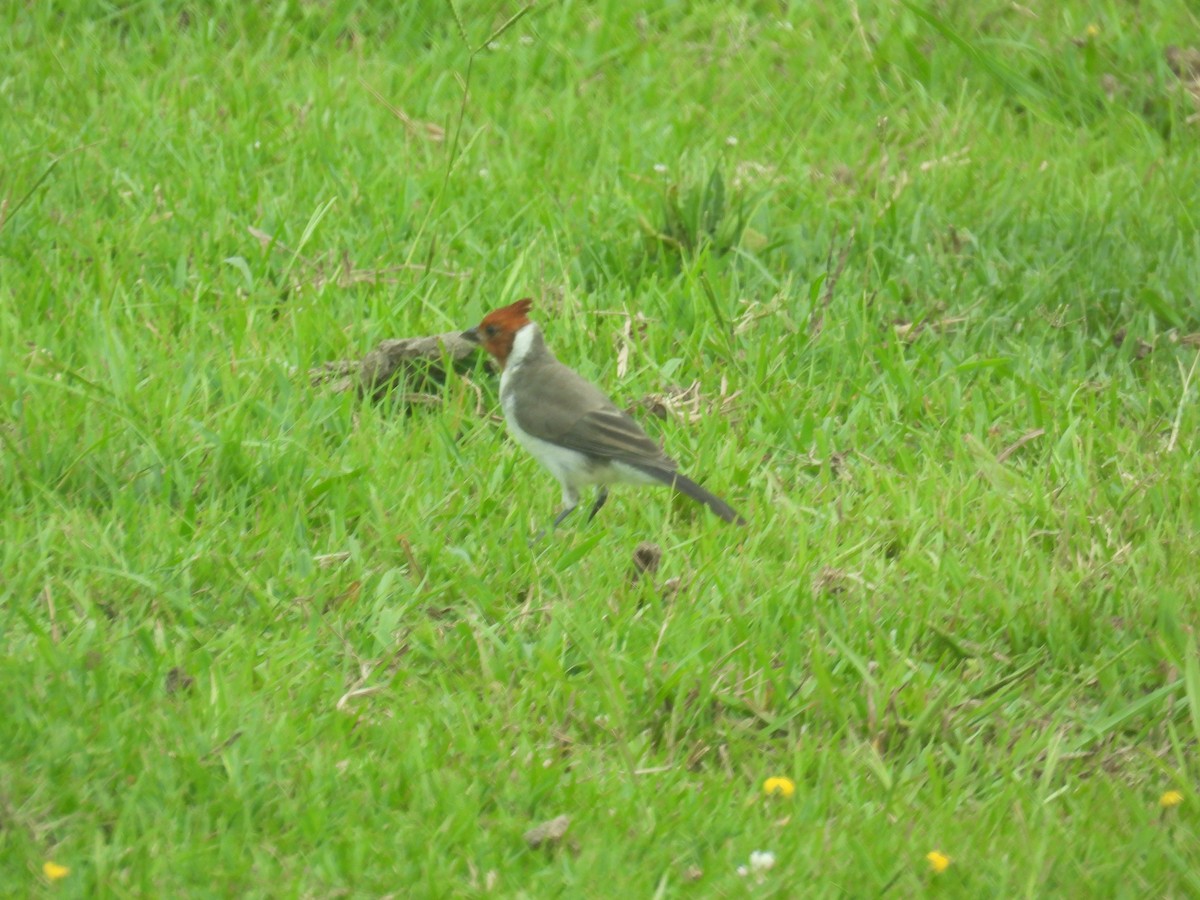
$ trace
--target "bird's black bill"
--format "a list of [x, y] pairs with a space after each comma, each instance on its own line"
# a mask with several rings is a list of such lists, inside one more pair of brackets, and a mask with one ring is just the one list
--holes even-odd
[[480, 343], [480, 340], [477, 328], [471, 328], [460, 335], [461, 338], [471, 343]]

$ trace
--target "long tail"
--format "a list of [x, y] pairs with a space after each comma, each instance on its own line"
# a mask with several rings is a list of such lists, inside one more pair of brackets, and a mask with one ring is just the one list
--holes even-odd
[[681, 474], [660, 469], [638, 466], [642, 471], [664, 484], [670, 486], [689, 497], [707, 506], [724, 521], [745, 526], [746, 520], [723, 500]]

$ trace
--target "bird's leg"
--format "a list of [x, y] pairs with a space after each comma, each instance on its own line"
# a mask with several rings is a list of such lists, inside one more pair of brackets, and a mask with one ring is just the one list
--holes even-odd
[[[577, 504], [567, 506], [557, 515], [550, 527], [550, 530], [557, 529], [568, 516], [576, 508]], [[530, 540], [530, 546], [533, 546], [540, 542], [547, 534], [547, 529], [543, 529]]]
[[565, 481], [562, 484], [562, 494], [563, 508], [553, 522], [553, 528], [557, 528], [578, 505], [580, 498], [578, 488], [569, 482]]
[[563, 509], [554, 520], [552, 527], [555, 528], [559, 527], [569, 514], [575, 510], [576, 505], [572, 505]]
[[608, 493], [607, 486], [602, 485], [590, 510], [587, 520], [589, 523], [605, 503], [608, 497]]
[[[552, 531], [558, 528], [562, 523], [575, 509], [579, 503], [579, 493], [578, 488], [568, 482], [563, 482], [562, 489], [563, 508], [558, 514], [550, 527]], [[545, 528], [529, 542], [531, 546], [539, 542], [546, 534]]]

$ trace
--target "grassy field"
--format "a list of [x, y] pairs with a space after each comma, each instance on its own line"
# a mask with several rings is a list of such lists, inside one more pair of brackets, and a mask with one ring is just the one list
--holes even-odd
[[[1200, 53], [1187, 45], [1200, 23], [1187, 2], [665, 3], [471, 4], [165, 2], [6, 3], [0, 9], [0, 895], [253, 897], [1194, 896], [1200, 893], [1200, 611], [1200, 227]], [[526, 294], [557, 353], [637, 413], [687, 471], [749, 518], [742, 530], [667, 492], [617, 490], [595, 522], [575, 521], [532, 550], [526, 541], [558, 508], [558, 486], [504, 434], [494, 375], [483, 362], [413, 409], [310, 385], [306, 370], [397, 337], [458, 330]], [[657, 574], [632, 578], [634, 548], [649, 540], [663, 551]], [[531, 848], [526, 831], [564, 814], [566, 836]], [[757, 850], [775, 854], [772, 869], [739, 873]], [[767, 796], [765, 779], [787, 778], [795, 793]]]

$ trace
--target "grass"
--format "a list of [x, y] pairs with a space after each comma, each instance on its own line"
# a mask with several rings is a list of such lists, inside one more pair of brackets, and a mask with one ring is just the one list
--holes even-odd
[[[1200, 24], [1186, 4], [668, 4], [645, 12], [620, 2], [521, 6], [330, 3], [148, 3], [7, 4], [0, 13], [0, 369], [0, 883], [15, 896], [877, 896], [1189, 896], [1200, 892], [1196, 744], [1200, 740], [1198, 384], [1200, 273], [1198, 106], [1164, 52]], [[558, 487], [504, 435], [487, 367], [445, 385], [439, 406], [410, 413], [309, 387], [303, 371], [390, 338], [458, 329], [527, 294], [556, 352], [627, 404], [696, 384], [702, 416], [643, 417], [688, 471], [748, 516], [743, 531], [663, 492], [617, 491], [595, 523], [575, 522], [532, 551], [525, 539], [554, 514]], [[560, 844], [531, 850], [523, 833], [562, 813], [572, 822]], [[634, 582], [632, 552], [645, 539], [662, 546], [661, 571]], [[756, 849], [777, 854], [761, 884], [736, 872]], [[793, 798], [764, 797], [769, 776], [794, 780]], [[936, 849], [953, 861], [936, 875], [924, 857]], [[50, 886], [47, 860], [71, 870]]]

